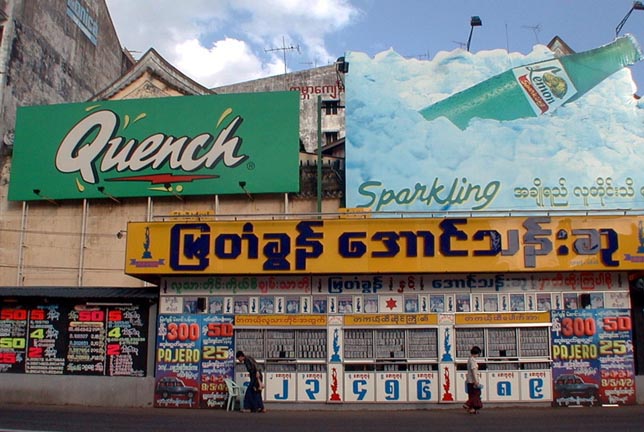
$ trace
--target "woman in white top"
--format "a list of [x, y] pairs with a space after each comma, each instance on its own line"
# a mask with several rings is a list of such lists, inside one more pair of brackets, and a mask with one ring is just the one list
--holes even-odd
[[471, 414], [475, 414], [482, 408], [481, 395], [481, 389], [482, 387], [479, 381], [478, 373], [479, 367], [478, 369], [477, 357], [479, 357], [482, 351], [478, 346], [473, 346], [470, 351], [470, 356], [467, 365], [467, 374], [466, 379], [467, 385], [468, 401], [462, 406]]

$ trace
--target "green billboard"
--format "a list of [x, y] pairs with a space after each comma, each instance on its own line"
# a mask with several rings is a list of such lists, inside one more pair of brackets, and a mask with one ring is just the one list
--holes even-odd
[[299, 92], [271, 92], [267, 93], [171, 97], [24, 107], [18, 109], [9, 193], [10, 201], [163, 196], [298, 192], [299, 188]]

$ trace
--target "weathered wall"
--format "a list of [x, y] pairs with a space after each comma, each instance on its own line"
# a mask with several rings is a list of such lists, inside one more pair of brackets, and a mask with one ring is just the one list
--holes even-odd
[[[126, 241], [124, 236], [118, 237], [118, 233], [127, 230], [128, 221], [173, 220], [173, 212], [211, 212], [223, 219], [231, 215], [254, 217], [261, 215], [284, 215], [288, 213], [314, 213], [316, 209], [316, 199], [295, 199], [290, 194], [287, 200], [283, 194], [241, 195], [223, 196], [184, 196], [181, 200], [173, 197], [153, 199], [119, 199], [118, 203], [111, 200], [88, 200], [84, 206], [83, 201], [39, 202], [30, 202], [26, 204], [12, 202], [10, 211], [6, 211], [0, 221], [0, 286], [139, 287], [145, 283], [123, 273]], [[324, 212], [338, 212], [339, 199], [325, 198], [322, 203]], [[6, 194], [0, 196], [0, 205], [7, 205]]]
[[[0, 269], [0, 285], [31, 284], [77, 285], [81, 248], [78, 226], [82, 217], [82, 203], [69, 206], [35, 205], [24, 211], [22, 203], [8, 202], [7, 197], [17, 106], [84, 101], [122, 75], [129, 65], [124, 55], [104, 1], [66, 0], [57, 1], [41, 0], [5, 0], [0, 3], [0, 8], [6, 17], [0, 42], [0, 70], [7, 72], [0, 75]], [[43, 233], [56, 231], [53, 236], [43, 237]], [[76, 10], [75, 22], [68, 10]], [[80, 28], [85, 25], [86, 33]], [[30, 272], [22, 272], [29, 267]]]
[[12, 106], [84, 101], [116, 79], [124, 72], [122, 64], [123, 53], [105, 3], [101, 1], [79, 1], [80, 5], [88, 12], [88, 16], [95, 20], [97, 25], [96, 44], [87, 36], [68, 14], [68, 1], [31, 0], [22, 2], [22, 7], [15, 11], [16, 28], [9, 65], [11, 76], [8, 85], [11, 94], [4, 103], [7, 108]]
[[[85, 277], [97, 284], [141, 284], [122, 275], [123, 247], [120, 243], [115, 245], [115, 233], [124, 228], [124, 221], [133, 216], [146, 217], [146, 205], [124, 215], [122, 209], [112, 208], [96, 213], [91, 206], [84, 213], [82, 202], [66, 204], [36, 203], [28, 205], [7, 200], [11, 166], [11, 155], [17, 108], [21, 106], [85, 101], [122, 75], [130, 65], [124, 55], [104, 1], [68, 0], [0, 0], [0, 9], [6, 17], [2, 25], [2, 38], [0, 42], [0, 70], [8, 72], [0, 75], [0, 269], [0, 286], [25, 285], [64, 285], [77, 286]], [[98, 245], [95, 239], [102, 238], [111, 241]], [[87, 230], [80, 229], [83, 222], [87, 222]], [[105, 273], [119, 276], [105, 278]]]
[[[317, 97], [321, 96], [322, 101], [338, 101], [341, 107], [336, 114], [328, 115], [322, 112], [322, 133], [329, 132], [338, 132], [338, 138], [344, 138], [345, 120], [344, 112], [345, 100], [343, 74], [336, 72], [336, 64], [278, 76], [250, 81], [211, 89], [217, 93], [227, 94], [232, 93], [277, 91], [300, 91], [300, 137], [307, 152], [314, 153], [317, 149]], [[322, 145], [326, 144], [323, 139]]]
[[78, 377], [43, 375], [9, 374], [0, 374], [0, 385], [4, 389], [0, 396], [0, 403], [66, 405], [116, 407], [149, 407], [153, 406], [154, 390], [154, 377], [139, 378], [119, 377], [115, 378], [107, 377]]

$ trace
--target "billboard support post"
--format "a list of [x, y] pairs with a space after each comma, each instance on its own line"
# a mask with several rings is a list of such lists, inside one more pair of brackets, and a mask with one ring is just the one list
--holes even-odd
[[322, 149], [321, 138], [322, 134], [321, 129], [321, 95], [318, 95], [317, 100], [317, 212], [321, 214], [322, 208]]

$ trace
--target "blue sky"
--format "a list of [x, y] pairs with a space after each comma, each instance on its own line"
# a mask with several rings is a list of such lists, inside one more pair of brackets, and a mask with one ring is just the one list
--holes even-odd
[[[285, 68], [290, 71], [330, 64], [347, 51], [363, 52], [372, 56], [391, 47], [401, 55], [423, 59], [433, 58], [438, 51], [450, 51], [463, 48], [470, 32], [470, 17], [475, 15], [481, 18], [483, 25], [474, 29], [471, 42], [471, 51], [501, 49], [528, 54], [535, 44], [546, 44], [555, 36], [559, 36], [574, 50], [583, 52], [614, 40], [616, 27], [633, 5], [632, 0], [543, 0], [536, 2], [512, 0], [183, 0], [106, 0], [122, 44], [137, 56], [152, 47], [178, 68], [203, 85], [213, 87], [283, 73]], [[632, 33], [644, 46], [644, 11], [634, 10], [620, 33]], [[644, 94], [644, 61], [631, 67], [639, 94]]]

